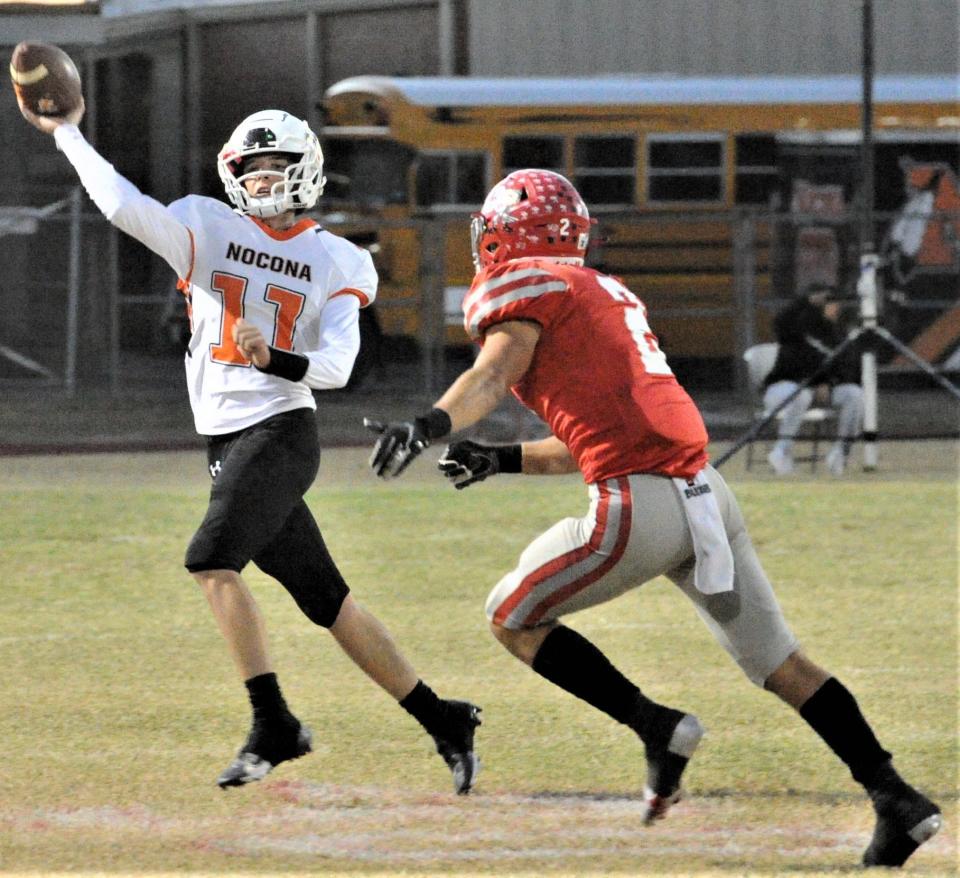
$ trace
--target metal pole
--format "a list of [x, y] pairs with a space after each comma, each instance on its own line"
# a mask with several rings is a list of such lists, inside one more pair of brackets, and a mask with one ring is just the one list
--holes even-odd
[[195, 20], [189, 18], [184, 30], [185, 50], [184, 62], [186, 83], [185, 96], [185, 138], [187, 146], [186, 164], [187, 188], [189, 192], [200, 192], [202, 177], [202, 159], [201, 155], [203, 142], [201, 137], [202, 125], [200, 101], [203, 58], [201, 52], [201, 44], [199, 26]]
[[734, 316], [736, 353], [735, 358], [735, 386], [738, 391], [746, 393], [749, 387], [746, 366], [743, 360], [743, 353], [755, 343], [756, 327], [756, 289], [755, 285], [756, 269], [755, 259], [756, 245], [756, 215], [744, 212], [738, 214], [734, 219], [734, 285], [736, 304], [736, 312]]
[[443, 321], [445, 278], [445, 255], [447, 224], [439, 217], [419, 223], [421, 255], [419, 318], [420, 325], [419, 332], [422, 354], [423, 376], [423, 391], [429, 395], [434, 394], [442, 377], [442, 371], [445, 327]]
[[898, 339], [883, 327], [878, 326], [874, 330], [877, 336], [888, 343], [903, 356], [910, 361], [953, 397], [960, 402], [960, 388], [948, 380], [914, 351]]
[[95, 60], [90, 49], [84, 51], [83, 62], [83, 81], [86, 86], [83, 90], [84, 94], [85, 108], [83, 124], [85, 136], [89, 143], [95, 147], [98, 145], [98, 112], [96, 66]]
[[70, 197], [70, 237], [67, 294], [66, 329], [66, 356], [64, 380], [68, 396], [73, 397], [76, 391], [76, 371], [78, 344], [79, 305], [82, 205], [82, 191], [80, 186], [73, 188]]
[[872, 0], [863, 0], [862, 45], [862, 105], [861, 122], [862, 132], [860, 158], [861, 164], [861, 187], [859, 240], [861, 253], [871, 253], [875, 250], [873, 222], [874, 192], [873, 109], [873, 87], [874, 69], [873, 46], [873, 19]]
[[322, 127], [320, 116], [320, 100], [322, 93], [320, 86], [321, 62], [319, 47], [319, 16], [315, 9], [306, 13], [305, 22], [305, 36], [304, 69], [307, 110], [306, 118], [311, 129], [316, 132]]
[[440, 76], [452, 76], [455, 72], [455, 16], [453, 6], [453, 0], [439, 0], [438, 15], [439, 70]]
[[[868, 344], [861, 357], [861, 379], [864, 393], [863, 454], [863, 470], [869, 472], [877, 469], [878, 407], [877, 373], [876, 354]], [[861, 328], [866, 331], [874, 331], [878, 328], [877, 293], [877, 270], [879, 259], [875, 253], [863, 253], [860, 259], [860, 272], [857, 288], [860, 304]]]
[[119, 356], [120, 322], [119, 279], [119, 234], [117, 228], [110, 223], [107, 232], [108, 236], [107, 285], [108, 289], [109, 323], [109, 384], [111, 395], [116, 395], [119, 387]]
[[[878, 326], [877, 256], [875, 252], [873, 221], [874, 190], [873, 131], [873, 11], [872, 0], [862, 0], [862, 76], [863, 82], [861, 160], [861, 187], [859, 228], [860, 250], [860, 272], [857, 288], [860, 304], [861, 328], [868, 330], [874, 329]], [[877, 468], [878, 410], [877, 367], [875, 351], [868, 347], [861, 356], [861, 369], [864, 394], [863, 453], [863, 470], [872, 472]]]

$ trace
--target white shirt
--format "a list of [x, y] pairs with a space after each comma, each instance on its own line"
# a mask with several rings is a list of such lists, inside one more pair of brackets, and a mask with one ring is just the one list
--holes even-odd
[[[242, 429], [278, 413], [316, 405], [310, 389], [340, 388], [347, 383], [359, 348], [358, 310], [374, 300], [378, 280], [369, 253], [303, 219], [286, 232], [275, 232], [255, 218], [239, 214], [221, 201], [190, 195], [166, 207], [141, 192], [92, 149], [75, 126], [61, 125], [54, 134], [58, 145], [76, 169], [85, 188], [107, 219], [164, 258], [180, 278], [178, 286], [187, 297], [192, 333], [185, 359], [188, 386], [197, 432], [212, 436]], [[272, 346], [305, 355], [310, 363], [303, 379], [297, 382], [260, 372], [240, 357], [231, 335], [232, 324], [241, 316], [258, 327]]]

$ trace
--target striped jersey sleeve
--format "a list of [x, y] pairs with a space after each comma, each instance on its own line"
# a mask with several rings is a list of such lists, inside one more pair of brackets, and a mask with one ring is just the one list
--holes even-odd
[[353, 296], [358, 300], [361, 308], [368, 307], [375, 299], [377, 294], [378, 276], [370, 254], [367, 250], [358, 247], [349, 241], [326, 231], [320, 231], [320, 239], [334, 267], [328, 279], [329, 299], [344, 296]]
[[477, 275], [463, 302], [465, 329], [472, 339], [479, 339], [491, 325], [511, 320], [533, 320], [546, 328], [562, 306], [564, 297], [560, 295], [568, 289], [563, 279], [550, 271], [549, 264], [538, 261], [513, 260], [484, 270]]

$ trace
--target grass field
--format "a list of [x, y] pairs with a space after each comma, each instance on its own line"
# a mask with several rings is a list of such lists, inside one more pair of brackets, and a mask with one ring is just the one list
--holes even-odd
[[[482, 609], [486, 593], [530, 539], [559, 517], [583, 514], [586, 493], [578, 480], [501, 478], [461, 493], [447, 488], [423, 460], [400, 482], [380, 484], [364, 470], [366, 451], [328, 451], [309, 500], [357, 598], [385, 621], [427, 681], [443, 695], [471, 698], [485, 708], [477, 745], [484, 765], [474, 795], [454, 797], [446, 769], [414, 722], [347, 661], [327, 634], [310, 626], [282, 590], [252, 569], [249, 578], [267, 616], [275, 659], [290, 705], [315, 731], [316, 753], [279, 768], [263, 784], [223, 793], [212, 782], [247, 732], [247, 702], [202, 597], [181, 566], [182, 552], [203, 511], [207, 486], [203, 459], [194, 453], [0, 459], [0, 553], [4, 595], [0, 647], [0, 869], [5, 873], [161, 873], [541, 875], [820, 874], [855, 869], [873, 826], [870, 805], [844, 769], [792, 711], [749, 683], [711, 639], [684, 598], [662, 580], [567, 621], [592, 639], [651, 696], [697, 712], [709, 732], [687, 775], [688, 798], [663, 823], [646, 830], [635, 819], [644, 768], [641, 747], [628, 731], [549, 685], [514, 660], [488, 635]], [[791, 624], [810, 654], [847, 683], [904, 774], [942, 804], [948, 825], [907, 864], [910, 875], [957, 874], [957, 457], [952, 444], [898, 444], [881, 449], [882, 471], [834, 480], [821, 474], [782, 480], [743, 472], [737, 458], [726, 469]]]

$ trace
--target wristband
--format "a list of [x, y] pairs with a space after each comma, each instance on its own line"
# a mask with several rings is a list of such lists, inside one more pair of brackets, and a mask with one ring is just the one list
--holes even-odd
[[513, 445], [501, 446], [496, 447], [496, 451], [500, 473], [522, 473], [522, 445], [518, 443]]
[[266, 374], [276, 375], [285, 379], [296, 382], [301, 380], [307, 372], [309, 365], [309, 360], [306, 356], [283, 350], [270, 346], [270, 363], [265, 367], [254, 366], [257, 370]]
[[427, 414], [415, 418], [415, 422], [417, 426], [430, 441], [443, 437], [451, 432], [452, 424], [451, 418], [447, 412], [438, 408], [434, 408]]

